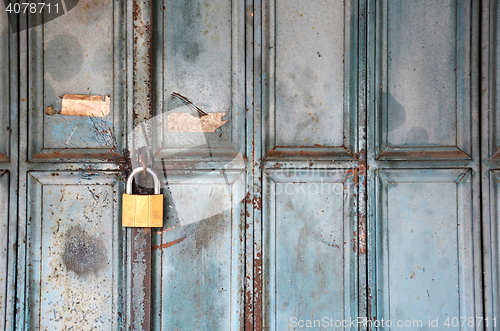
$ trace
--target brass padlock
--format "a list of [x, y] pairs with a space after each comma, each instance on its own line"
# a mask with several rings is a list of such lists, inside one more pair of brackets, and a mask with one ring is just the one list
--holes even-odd
[[132, 194], [132, 183], [134, 175], [144, 170], [143, 167], [138, 167], [131, 173], [127, 180], [126, 187], [126, 194], [122, 194], [122, 227], [163, 227], [163, 194], [160, 194], [160, 182], [155, 172], [149, 168], [145, 168], [153, 177], [155, 185], [155, 195], [140, 195]]

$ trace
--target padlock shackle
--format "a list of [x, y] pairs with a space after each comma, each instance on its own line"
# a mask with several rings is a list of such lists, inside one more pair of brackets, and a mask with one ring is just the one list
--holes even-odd
[[[126, 194], [132, 194], [132, 185], [133, 177], [138, 173], [142, 171], [143, 171], [143, 167], [139, 167], [134, 169], [130, 175], [127, 180], [126, 187]], [[155, 186], [154, 190], [156, 195], [160, 194], [160, 182], [156, 173], [152, 169], [148, 168], [145, 169], [152, 175], [152, 176], [154, 180]]]

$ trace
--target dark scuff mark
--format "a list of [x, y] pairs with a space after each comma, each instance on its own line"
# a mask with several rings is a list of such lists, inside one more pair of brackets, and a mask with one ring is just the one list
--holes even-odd
[[176, 98], [180, 100], [180, 101], [191, 109], [195, 111], [201, 118], [201, 116], [205, 116], [208, 114], [202, 110], [192, 102], [186, 97], [179, 94], [180, 93], [173, 92], [171, 95], [172, 99]]
[[192, 1], [169, 1], [166, 10], [170, 13], [172, 17], [176, 17], [175, 24], [174, 24], [168, 28], [171, 29], [173, 37], [172, 40], [172, 51], [173, 55], [181, 55], [184, 60], [192, 63], [196, 62], [203, 49], [202, 45], [199, 41], [201, 28], [200, 29], [201, 14], [200, 3]]
[[102, 238], [88, 234], [80, 225], [72, 226], [65, 234], [63, 258], [63, 263], [68, 270], [72, 271], [79, 276], [85, 276], [92, 273], [95, 274], [99, 271], [104, 268], [107, 262], [105, 246], [102, 241]]
[[46, 58], [46, 60], [44, 68], [53, 79], [58, 82], [64, 82], [74, 77], [80, 72], [84, 62], [84, 55], [83, 50], [77, 38], [68, 33], [65, 33], [54, 36], [46, 45], [45, 50], [49, 53], [54, 55]]

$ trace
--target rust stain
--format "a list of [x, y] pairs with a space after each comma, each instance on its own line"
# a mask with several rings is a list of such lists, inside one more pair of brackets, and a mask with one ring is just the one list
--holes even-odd
[[254, 197], [252, 201], [253, 204], [257, 210], [261, 210], [261, 208], [262, 200], [260, 196], [258, 197]]
[[277, 162], [274, 166], [274, 168], [278, 168], [282, 167], [282, 165], [278, 163]]
[[37, 160], [49, 160], [58, 159], [56, 160], [65, 159], [96, 159], [113, 162], [121, 162], [125, 161], [123, 156], [117, 153], [113, 152], [112, 148], [106, 151], [93, 153], [85, 153], [66, 151], [44, 152], [38, 153], [33, 156], [32, 159]]
[[227, 120], [222, 120], [222, 117], [227, 113], [210, 113], [205, 116], [197, 117], [199, 116], [194, 116], [188, 113], [169, 113], [167, 116], [167, 132], [214, 132], [227, 122]]
[[46, 114], [50, 116], [57, 114], [57, 112], [54, 108], [53, 105], [49, 105], [51, 106], [47, 106], [45, 109]]
[[87, 116], [102, 117], [107, 117], [110, 113], [110, 96], [108, 95], [103, 96], [97, 95], [85, 95], [65, 94], [61, 97], [62, 99], [62, 108], [59, 114], [64, 115]]
[[366, 217], [365, 213], [361, 214], [360, 213], [359, 228], [359, 253], [361, 254], [365, 254], [367, 253], [366, 236]]
[[178, 227], [180, 225], [175, 225], [171, 227], [168, 227], [160, 231], [155, 232], [157, 233], [155, 234], [160, 235], [164, 232], [167, 232], [172, 230]]
[[256, 255], [254, 262], [255, 269], [254, 284], [254, 330], [262, 330], [262, 256], [260, 250]]
[[440, 159], [461, 158], [466, 157], [466, 153], [462, 151], [449, 151], [429, 150], [425, 150], [421, 149], [416, 151], [393, 151], [391, 150], [382, 152], [379, 157], [380, 159], [387, 158], [407, 158], [411, 160], [426, 158], [436, 159]]
[[163, 249], [171, 247], [185, 240], [186, 238], [186, 236], [183, 237], [178, 239], [156, 246], [153, 247], [153, 250], [159, 249], [159, 248]]
[[[369, 285], [368, 288], [368, 302], [367, 313], [368, 319], [371, 319], [372, 309], [371, 310], [372, 304], [372, 299], [373, 299], [371, 291], [371, 287]], [[370, 324], [369, 329], [371, 331], [371, 326]]]

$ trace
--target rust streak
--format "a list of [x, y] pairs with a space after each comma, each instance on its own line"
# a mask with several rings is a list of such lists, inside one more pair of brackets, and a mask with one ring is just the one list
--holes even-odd
[[154, 250], [161, 248], [162, 249], [168, 248], [173, 246], [185, 240], [186, 238], [186, 236], [183, 237], [166, 243], [164, 243], [158, 246], [154, 246], [153, 249]]
[[254, 285], [254, 330], [262, 330], [262, 257], [261, 252], [257, 252], [256, 257], [254, 261], [255, 268]]

